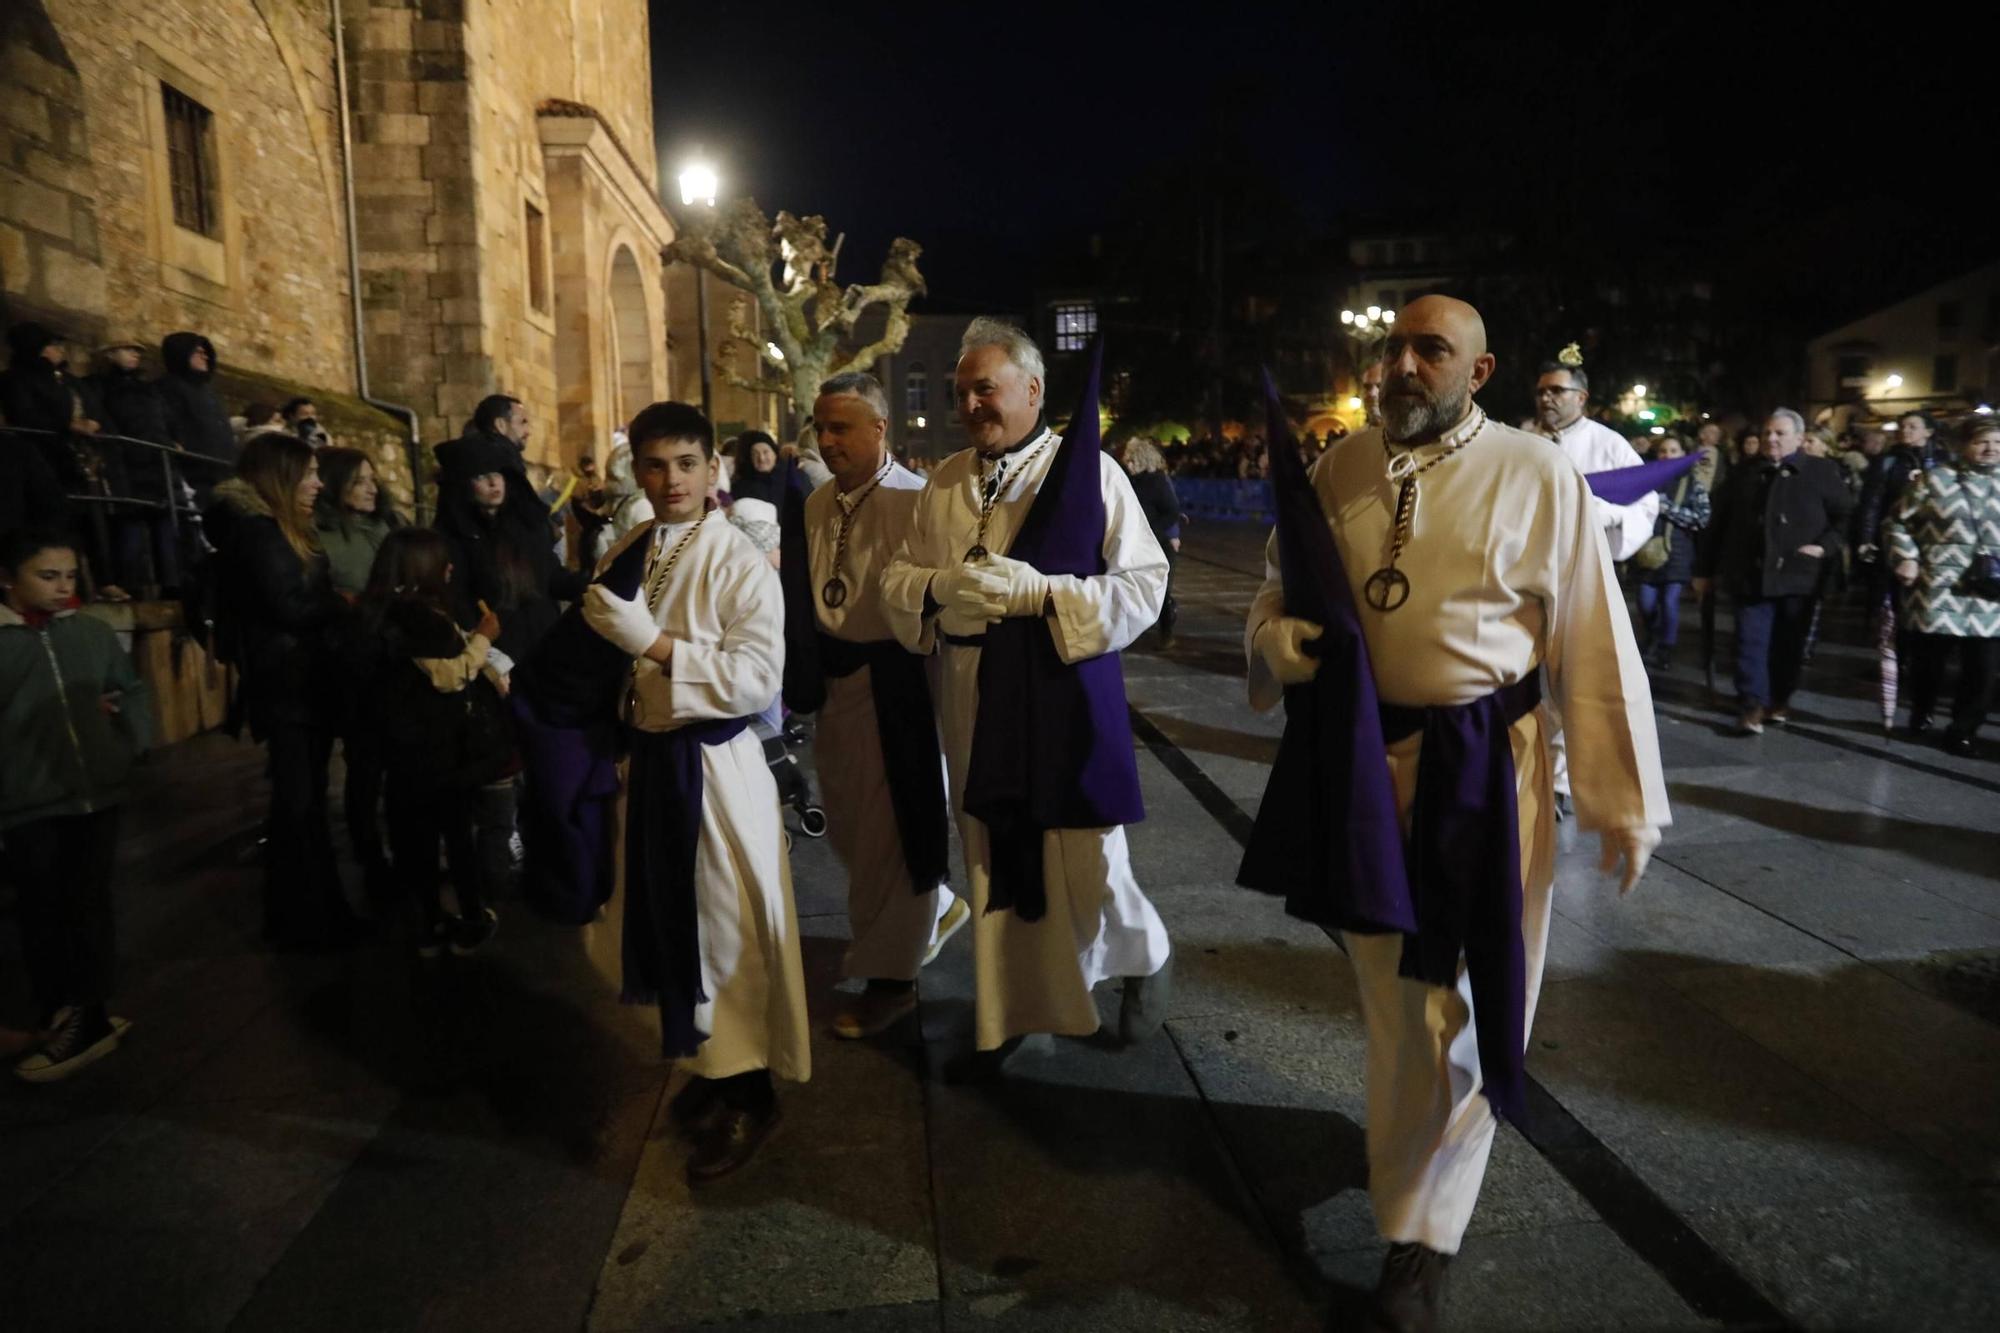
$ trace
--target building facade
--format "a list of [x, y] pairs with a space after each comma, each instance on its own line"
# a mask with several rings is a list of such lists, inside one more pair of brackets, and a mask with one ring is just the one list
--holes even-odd
[[1818, 336], [1807, 344], [1808, 399], [1813, 408], [1887, 417], [1915, 408], [1961, 409], [1992, 404], [2000, 392], [2000, 262], [1994, 262], [1924, 290]]
[[[459, 433], [480, 397], [499, 390], [523, 399], [535, 423], [528, 458], [553, 470], [607, 449], [612, 429], [652, 399], [699, 396], [696, 366], [669, 353], [670, 283], [658, 257], [674, 230], [658, 192], [645, 0], [11, 0], [0, 8], [0, 288], [6, 320], [54, 319], [84, 348], [116, 336], [155, 345], [167, 331], [197, 328], [217, 343], [229, 405], [297, 390], [334, 403], [342, 420], [373, 420], [387, 439], [407, 431], [398, 414], [373, 412], [357, 400], [364, 379], [371, 398], [409, 409], [423, 445], [415, 458], [384, 458], [401, 491], [429, 467], [429, 446]], [[350, 215], [359, 276], [359, 337], [348, 260]]]
[[[952, 398], [960, 341], [974, 313], [910, 313], [908, 334], [901, 349], [879, 359], [874, 372], [883, 384], [891, 409], [889, 443], [897, 454], [912, 458], [940, 459], [966, 446]], [[871, 311], [864, 324], [878, 315]]]

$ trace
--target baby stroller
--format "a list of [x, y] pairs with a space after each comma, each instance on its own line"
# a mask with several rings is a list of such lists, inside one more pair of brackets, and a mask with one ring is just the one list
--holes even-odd
[[762, 744], [766, 761], [776, 783], [782, 803], [797, 816], [800, 832], [812, 839], [824, 838], [827, 830], [827, 817], [823, 809], [814, 803], [809, 782], [793, 748], [803, 743], [804, 733], [794, 719], [783, 719], [780, 710], [772, 710], [779, 715], [776, 722], [770, 714], [753, 719], [751, 728]]

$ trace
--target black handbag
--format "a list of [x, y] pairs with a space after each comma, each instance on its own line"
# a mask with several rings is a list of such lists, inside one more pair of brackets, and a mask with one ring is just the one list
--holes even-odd
[[1968, 567], [1960, 579], [1955, 590], [1958, 594], [2000, 602], [2000, 552], [1976, 551]]

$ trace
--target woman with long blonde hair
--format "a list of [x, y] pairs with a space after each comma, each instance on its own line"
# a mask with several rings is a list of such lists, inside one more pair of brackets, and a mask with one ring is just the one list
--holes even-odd
[[263, 431], [245, 440], [234, 475], [217, 486], [203, 525], [216, 550], [212, 560], [217, 653], [238, 671], [238, 689], [230, 711], [232, 726], [247, 720], [253, 737], [267, 745], [271, 791], [266, 823], [264, 893], [265, 937], [281, 947], [326, 948], [352, 941], [358, 927], [338, 878], [327, 818], [328, 769], [335, 727], [331, 634], [342, 609], [317, 537], [312, 510], [322, 487], [314, 451], [289, 432]]

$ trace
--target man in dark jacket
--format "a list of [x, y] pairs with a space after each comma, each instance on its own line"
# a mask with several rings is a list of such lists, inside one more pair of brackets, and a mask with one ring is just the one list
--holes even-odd
[[172, 441], [189, 453], [225, 466], [194, 464], [188, 474], [202, 508], [206, 508], [216, 482], [227, 475], [239, 452], [230, 417], [212, 382], [218, 366], [214, 346], [203, 334], [184, 331], [168, 334], [161, 346], [164, 373], [156, 383]]
[[1718, 581], [1731, 595], [1736, 607], [1739, 735], [1760, 734], [1766, 720], [1784, 723], [1803, 662], [1815, 595], [1824, 572], [1838, 557], [1852, 500], [1836, 463], [1799, 452], [1805, 433], [1803, 418], [1789, 408], [1777, 408], [1766, 421], [1763, 452], [1734, 471], [1715, 498], [1708, 538], [1699, 552], [1693, 585], [1697, 598], [1707, 596]]
[[95, 433], [98, 424], [85, 416], [76, 383], [66, 374], [66, 341], [58, 331], [32, 321], [14, 326], [7, 335], [11, 354], [9, 369], [0, 376], [0, 409], [11, 427], [42, 433], [25, 442], [36, 451], [67, 491], [82, 491], [88, 481], [74, 436]]
[[[158, 508], [116, 512], [113, 524], [119, 575], [130, 586], [153, 584], [168, 588], [178, 587], [178, 553], [173, 514], [168, 502], [178, 495], [180, 483], [171, 459], [155, 451], [106, 439], [99, 442], [112, 495], [140, 501]], [[145, 377], [142, 366], [143, 348], [137, 341], [118, 340], [99, 348], [100, 369], [82, 385], [87, 410], [100, 424], [103, 435], [171, 447], [174, 441], [168, 426], [165, 405], [154, 383]]]

